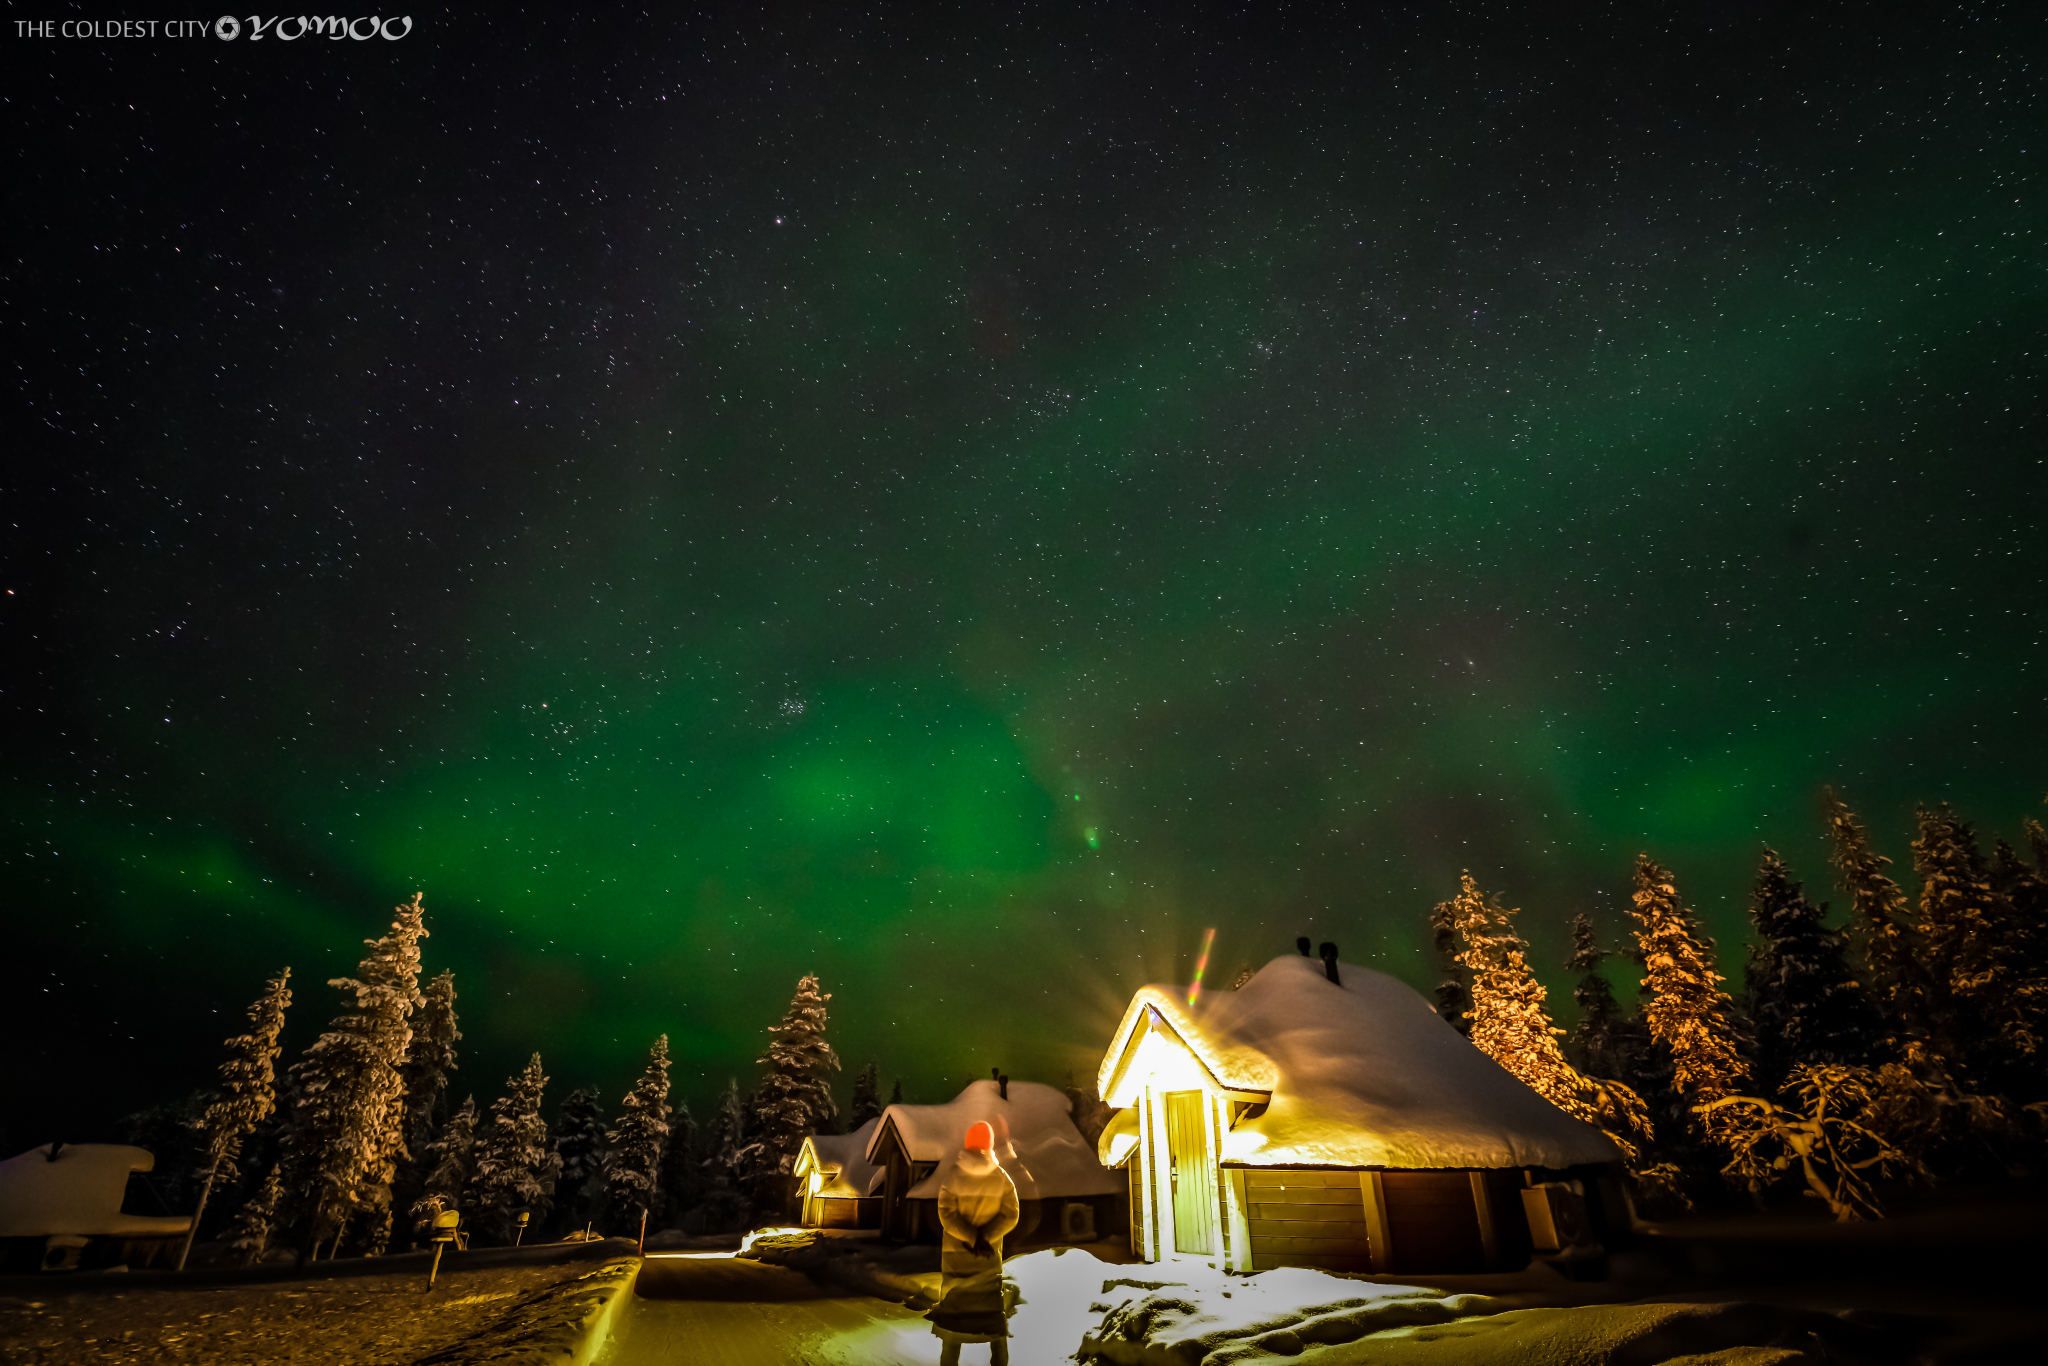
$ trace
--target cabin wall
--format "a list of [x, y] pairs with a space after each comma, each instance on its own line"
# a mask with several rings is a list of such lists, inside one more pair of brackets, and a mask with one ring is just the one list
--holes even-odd
[[883, 1202], [880, 1197], [834, 1197], [816, 1196], [807, 1201], [807, 1224], [812, 1227], [854, 1229], [875, 1228], [880, 1226]]
[[1472, 1273], [1525, 1266], [1530, 1254], [1530, 1238], [1518, 1195], [1522, 1176], [1517, 1170], [1389, 1171], [1354, 1169], [1229, 1168], [1232, 1184], [1241, 1183], [1253, 1270], [1292, 1265], [1360, 1273]]
[[1374, 1272], [1371, 1235], [1357, 1170], [1245, 1168], [1242, 1175], [1252, 1266], [1260, 1270], [1286, 1266], [1304, 1266], [1336, 1271]]

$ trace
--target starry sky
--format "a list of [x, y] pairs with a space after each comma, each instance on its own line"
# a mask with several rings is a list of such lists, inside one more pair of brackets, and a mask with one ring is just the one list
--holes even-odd
[[1089, 1073], [1136, 984], [1187, 977], [1208, 927], [1224, 979], [1310, 936], [1427, 986], [1426, 915], [1466, 868], [1517, 906], [1555, 992], [1573, 910], [1617, 933], [1633, 855], [1664, 861], [1730, 953], [1763, 843], [1828, 895], [1815, 794], [1836, 783], [1903, 861], [1914, 802], [1945, 799], [2010, 838], [2044, 791], [2041, 32], [2023, 8], [1632, 4], [1220, 9], [1141, 5], [424, 14], [399, 41], [8, 38], [10, 402], [0, 643], [5, 690], [8, 1141], [97, 1135], [114, 1116], [201, 1085], [265, 974], [294, 967], [296, 1048], [334, 1011], [326, 987], [415, 889], [428, 907], [427, 970], [456, 970], [466, 1047], [456, 1087], [487, 1100], [536, 1048], [556, 1083], [621, 1090], [654, 1032], [671, 1034], [680, 1092], [699, 1107], [752, 1064], [801, 973], [823, 977], [841, 1056], [934, 1101], [992, 1067], [1053, 1082]]

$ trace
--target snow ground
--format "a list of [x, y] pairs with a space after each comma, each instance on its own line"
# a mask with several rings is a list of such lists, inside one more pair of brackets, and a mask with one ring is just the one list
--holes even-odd
[[1119, 1268], [1068, 1249], [1013, 1258], [1007, 1268], [1022, 1297], [1012, 1324], [1012, 1359], [1019, 1366], [1058, 1366], [1078, 1358], [1125, 1366], [1251, 1366], [1284, 1358], [1308, 1366], [1515, 1364], [1521, 1366], [1799, 1366], [2048, 1360], [2048, 1315], [1983, 1287], [1948, 1285], [1904, 1265], [1888, 1277], [1801, 1286], [1667, 1286], [1644, 1298], [1648, 1286], [1623, 1280], [1592, 1284], [1570, 1282], [1541, 1266], [1511, 1276], [1446, 1278], [1465, 1286], [1386, 1284], [1295, 1268], [1235, 1277], [1193, 1262]]

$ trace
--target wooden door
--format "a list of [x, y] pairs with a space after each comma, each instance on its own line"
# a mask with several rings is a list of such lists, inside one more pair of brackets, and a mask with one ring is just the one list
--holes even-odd
[[1174, 1244], [1176, 1252], [1206, 1256], [1214, 1254], [1217, 1197], [1215, 1181], [1217, 1168], [1210, 1154], [1205, 1116], [1206, 1096], [1201, 1090], [1166, 1093], [1166, 1131], [1173, 1212]]

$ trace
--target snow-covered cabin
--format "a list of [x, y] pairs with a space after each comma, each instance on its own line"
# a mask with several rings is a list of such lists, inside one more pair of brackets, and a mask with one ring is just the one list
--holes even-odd
[[881, 1121], [877, 1116], [850, 1133], [838, 1135], [809, 1135], [803, 1140], [793, 1170], [803, 1200], [800, 1223], [808, 1227], [841, 1228], [879, 1228], [881, 1221], [883, 1200], [879, 1192], [885, 1170], [867, 1161], [866, 1151]]
[[151, 1172], [155, 1159], [146, 1149], [126, 1145], [96, 1144], [44, 1145], [0, 1162], [0, 1240], [6, 1270], [67, 1269], [83, 1265], [142, 1264], [171, 1256], [192, 1223], [190, 1216], [153, 1216], [123, 1213], [130, 1174]]
[[1145, 1261], [1191, 1256], [1241, 1271], [1293, 1265], [1366, 1272], [1476, 1271], [1522, 1263], [1532, 1247], [1522, 1192], [1540, 1182], [1583, 1178], [1606, 1170], [1620, 1155], [1605, 1134], [1553, 1106], [1455, 1032], [1417, 991], [1383, 973], [1335, 960], [1290, 955], [1273, 960], [1238, 988], [1201, 995], [1191, 1009], [1186, 987], [1146, 986], [1133, 996], [1100, 1066], [1097, 1093], [1118, 1111], [1098, 1141], [1102, 1162], [1125, 1168], [1130, 1182], [1132, 1250]]
[[893, 1239], [928, 1240], [937, 1239], [936, 1198], [959, 1152], [967, 1129], [976, 1122], [989, 1122], [996, 1136], [995, 1155], [1017, 1186], [1022, 1209], [1014, 1241], [1087, 1241], [1124, 1223], [1124, 1180], [1103, 1165], [1073, 1122], [1071, 1098], [1055, 1087], [1030, 1081], [989, 1079], [972, 1082], [953, 1100], [942, 1105], [890, 1105], [881, 1115], [863, 1156], [882, 1172], [882, 1230]]

